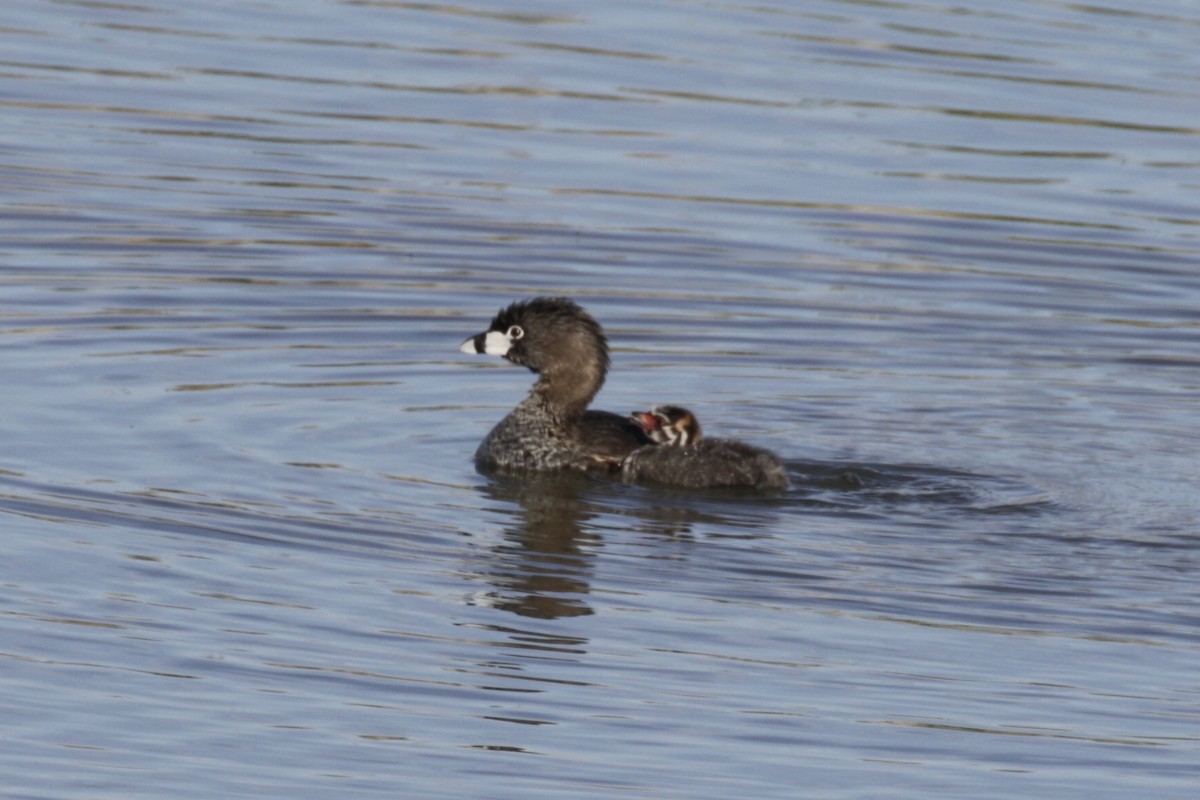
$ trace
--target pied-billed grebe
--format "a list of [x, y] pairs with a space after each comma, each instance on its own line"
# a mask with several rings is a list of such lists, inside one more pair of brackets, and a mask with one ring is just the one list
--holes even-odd
[[537, 298], [511, 304], [498, 313], [487, 330], [465, 340], [460, 348], [463, 353], [497, 355], [531, 370], [539, 376], [527, 397], [491, 430], [474, 455], [479, 468], [546, 470], [589, 469], [620, 461], [634, 449], [650, 442], [640, 426], [629, 418], [608, 412], [587, 410], [588, 405], [602, 386], [609, 366], [608, 345], [601, 326], [575, 302], [565, 298]]
[[773, 452], [737, 441], [703, 437], [700, 425], [692, 412], [679, 406], [663, 405], [646, 412], [634, 412], [631, 417], [654, 443], [634, 450], [621, 463], [621, 476], [628, 481], [654, 483], [687, 488], [750, 487], [761, 489], [786, 489], [790, 484], [783, 463]]

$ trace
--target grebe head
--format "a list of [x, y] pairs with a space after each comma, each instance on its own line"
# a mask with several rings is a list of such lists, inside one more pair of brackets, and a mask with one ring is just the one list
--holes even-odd
[[465, 340], [459, 348], [464, 353], [494, 355], [526, 367], [540, 376], [534, 391], [544, 397], [555, 407], [567, 414], [580, 414], [602, 386], [610, 363], [607, 341], [600, 325], [578, 304], [567, 298], [540, 297], [510, 304], [495, 316], [487, 330]]
[[496, 314], [487, 330], [465, 340], [459, 348], [463, 353], [499, 356], [539, 373], [553, 371], [564, 367], [594, 365], [606, 372], [609, 363], [607, 342], [601, 327], [585, 310], [572, 300], [565, 298], [538, 297], [530, 300], [514, 302]]
[[677, 447], [684, 447], [699, 442], [702, 436], [701, 427], [694, 414], [686, 408], [670, 405], [661, 405], [653, 408], [649, 411], [634, 412], [630, 415], [634, 422], [640, 426], [648, 438], [656, 444]]

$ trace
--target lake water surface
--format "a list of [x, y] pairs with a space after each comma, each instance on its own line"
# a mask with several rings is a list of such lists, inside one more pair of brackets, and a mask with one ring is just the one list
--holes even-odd
[[[1200, 774], [1200, 7], [1181, 2], [638, 2], [414, 3], [365, 0], [265, 2], [14, 0], [0, 19], [0, 685], [0, 796], [6, 798], [931, 798], [1195, 798]], [[484, 477], [470, 461], [478, 441], [531, 385], [528, 371], [456, 350], [504, 304], [541, 293], [575, 297], [607, 327], [615, 365], [595, 406], [621, 412], [672, 400], [694, 408], [710, 434], [745, 439], [783, 454], [795, 486], [781, 496], [670, 492], [576, 476]]]

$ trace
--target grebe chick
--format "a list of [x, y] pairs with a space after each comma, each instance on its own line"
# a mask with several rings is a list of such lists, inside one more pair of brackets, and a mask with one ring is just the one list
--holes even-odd
[[685, 447], [689, 444], [701, 441], [702, 429], [694, 414], [689, 409], [672, 405], [655, 406], [650, 412], [633, 412], [630, 416], [642, 429], [651, 441], [657, 444], [679, 447]]
[[703, 437], [700, 425], [694, 414], [686, 408], [666, 405], [656, 407], [647, 412], [634, 412], [631, 416], [653, 443], [633, 451], [621, 463], [621, 475], [626, 481], [655, 483], [686, 488], [750, 487], [761, 489], [786, 489], [790, 484], [783, 462], [773, 452], [734, 440]]
[[540, 297], [511, 304], [496, 315], [487, 330], [465, 340], [459, 348], [463, 353], [495, 355], [529, 369], [539, 376], [526, 398], [493, 428], [474, 453], [477, 466], [482, 469], [538, 470], [587, 469], [619, 462], [635, 449], [650, 441], [640, 426], [629, 418], [613, 413], [586, 409], [603, 384], [610, 364], [607, 341], [600, 325], [576, 303], [568, 299]]

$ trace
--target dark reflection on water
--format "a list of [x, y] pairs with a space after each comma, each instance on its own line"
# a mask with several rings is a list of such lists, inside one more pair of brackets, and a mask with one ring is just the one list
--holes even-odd
[[[1196, 16], [1185, 4], [772, 2], [493, 6], [394, 2], [128, 3], [12, 1], [0, 26], [0, 386], [0, 656], [5, 684], [4, 792], [15, 797], [573, 797], [795, 798], [798, 785], [818, 796], [1193, 797], [1200, 775], [1194, 687], [1200, 528], [1197, 408]], [[794, 488], [778, 495], [665, 491], [577, 476], [478, 477], [469, 460], [479, 437], [528, 390], [526, 372], [457, 358], [455, 345], [498, 307], [535, 294], [570, 294], [606, 325], [615, 364], [598, 406], [618, 410], [680, 400], [718, 431], [785, 455]]]
[[[719, 531], [722, 537], [748, 538], [777, 537], [803, 526], [806, 515], [821, 514], [858, 521], [921, 519], [923, 524], [961, 532], [972, 527], [972, 516], [1034, 518], [1054, 511], [1054, 503], [1019, 482], [915, 465], [877, 465], [788, 462], [793, 488], [782, 494], [735, 489], [693, 490], [632, 486], [584, 474], [495, 473], [488, 476], [481, 490], [493, 502], [489, 513], [504, 518], [502, 543], [490, 547], [489, 568], [479, 576], [493, 588], [472, 597], [473, 602], [523, 615], [548, 619], [594, 613], [587, 602], [596, 560], [602, 557], [605, 537], [633, 534], [697, 543], [697, 528]], [[745, 576], [755, 580], [769, 580], [772, 570], [765, 564]]]
[[594, 555], [587, 546], [595, 543], [596, 536], [583, 533], [584, 526], [596, 513], [582, 496], [586, 477], [575, 475], [530, 475], [488, 482], [486, 493], [491, 499], [519, 505], [518, 518], [504, 528], [504, 543], [493, 548], [495, 564], [486, 575], [486, 581], [495, 587], [486, 600], [490, 605], [522, 615], [549, 619], [593, 613], [584, 599], [588, 593]]

